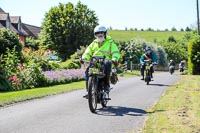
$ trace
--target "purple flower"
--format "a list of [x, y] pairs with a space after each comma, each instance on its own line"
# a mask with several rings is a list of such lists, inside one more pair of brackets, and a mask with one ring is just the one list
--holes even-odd
[[68, 79], [73, 80], [71, 79], [76, 79], [80, 80], [85, 78], [85, 70], [83, 69], [59, 69], [61, 70], [50, 71], [46, 71], [42, 73], [49, 79], [52, 80], [54, 80], [58, 81]]

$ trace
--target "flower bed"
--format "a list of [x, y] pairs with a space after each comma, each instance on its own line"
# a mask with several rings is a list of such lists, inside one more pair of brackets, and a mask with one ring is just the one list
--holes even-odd
[[49, 84], [48, 82], [49, 85], [53, 84], [57, 84], [70, 83], [70, 82], [83, 80], [85, 77], [85, 70], [81, 69], [59, 69], [61, 70], [49, 71], [45, 71], [43, 74], [46, 76], [49, 81], [48, 80]]

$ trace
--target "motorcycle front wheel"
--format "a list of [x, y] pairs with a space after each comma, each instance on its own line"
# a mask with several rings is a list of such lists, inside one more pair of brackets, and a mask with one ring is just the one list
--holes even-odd
[[150, 73], [148, 69], [146, 72], [145, 80], [147, 85], [149, 85], [150, 79]]
[[89, 77], [88, 84], [88, 100], [89, 108], [92, 113], [95, 113], [97, 106], [97, 85], [96, 81], [94, 77]]

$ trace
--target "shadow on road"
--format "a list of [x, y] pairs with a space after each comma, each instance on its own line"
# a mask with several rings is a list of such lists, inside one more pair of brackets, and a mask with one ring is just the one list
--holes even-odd
[[97, 109], [96, 113], [97, 115], [112, 116], [122, 116], [126, 115], [133, 116], [142, 116], [146, 114], [148, 114], [160, 112], [164, 111], [166, 110], [155, 110], [151, 112], [146, 112], [145, 110], [136, 108], [132, 108], [117, 106], [108, 106], [104, 108]]
[[155, 84], [149, 83], [149, 85], [160, 86], [171, 86], [171, 85], [159, 84]]
[[121, 106], [107, 106], [107, 107], [99, 109], [98, 109], [96, 113], [99, 115], [112, 116], [122, 116], [126, 115], [135, 116], [142, 116], [147, 113], [145, 110], [136, 108], [120, 107]]

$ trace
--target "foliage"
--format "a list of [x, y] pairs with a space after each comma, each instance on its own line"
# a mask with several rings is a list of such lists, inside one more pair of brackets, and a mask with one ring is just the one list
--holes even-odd
[[39, 48], [39, 44], [38, 40], [37, 40], [32, 37], [27, 37], [26, 40], [25, 47], [31, 48], [35, 50], [38, 50]]
[[55, 70], [61, 68], [60, 63], [56, 61], [52, 61], [48, 62], [49, 64], [50, 71], [51, 70]]
[[80, 65], [78, 63], [74, 62], [74, 59], [69, 59], [64, 62], [60, 63], [61, 68], [66, 69], [75, 69], [80, 68]]
[[23, 62], [27, 63], [32, 61], [33, 63], [37, 63], [39, 67], [40, 66], [41, 67], [43, 71], [48, 70], [49, 68], [48, 59], [49, 61], [50, 55], [46, 51], [41, 49], [34, 51], [33, 49], [25, 48], [24, 48], [22, 52], [23, 56]]
[[167, 64], [167, 60], [165, 51], [164, 50], [161, 46], [157, 46], [153, 43], [150, 43], [144, 40], [138, 39], [134, 39], [129, 42], [125, 43], [126, 42], [120, 42], [119, 44], [119, 48], [122, 54], [123, 51], [122, 57], [123, 59], [122, 63], [124, 63], [124, 61], [127, 61], [128, 63], [128, 69], [130, 69], [130, 62], [135, 63], [133, 64], [138, 64], [140, 59], [141, 55], [145, 53], [144, 49], [145, 49], [146, 46], [150, 46], [152, 49], [152, 51], [155, 55], [158, 60], [159, 65], [163, 65], [163, 66]]
[[18, 90], [27, 89], [39, 86], [43, 86], [46, 82], [46, 80], [43, 74], [42, 73], [40, 65], [33, 59], [28, 61], [29, 62], [25, 63], [22, 64], [19, 59], [15, 50], [15, 46], [13, 50], [7, 49], [6, 53], [4, 55], [2, 54], [0, 58], [1, 61], [0, 66], [0, 70], [2, 70], [2, 74], [1, 77], [3, 77], [3, 84], [5, 84], [1, 86], [0, 91], [9, 91]]
[[200, 48], [200, 36], [196, 36], [189, 42], [188, 47], [188, 66], [189, 72], [190, 70], [192, 74], [198, 74], [199, 76], [200, 72], [200, 60], [199, 62], [200, 58], [200, 52], [199, 54]]
[[17, 67], [20, 62], [19, 57], [18, 59], [17, 52], [15, 50], [15, 45], [14, 47], [11, 51], [8, 47], [7, 50], [5, 53], [6, 54], [1, 54], [0, 61], [1, 61], [0, 65], [0, 69], [2, 72], [3, 84], [0, 89], [0, 91], [15, 90], [19, 90], [21, 88], [20, 84], [22, 80], [21, 80], [19, 76], [19, 72]]
[[176, 62], [180, 62], [182, 60], [187, 60], [187, 51], [182, 44], [178, 42], [179, 43], [171, 42], [161, 42], [159, 45], [163, 47], [167, 54], [167, 59], [170, 60], [172, 59]]
[[169, 36], [168, 41], [169, 42], [175, 42], [176, 44], [176, 41], [174, 37], [175, 36]]
[[71, 2], [69, 2], [65, 5], [60, 3], [57, 7], [52, 7], [45, 15], [44, 21], [43, 21], [42, 25], [42, 29], [40, 39], [41, 43], [48, 48], [49, 48], [56, 51], [61, 59], [64, 60], [68, 59], [72, 53], [73, 54], [82, 44], [84, 46], [89, 44], [92, 40], [94, 36], [93, 31], [94, 27], [98, 24], [98, 20], [94, 12], [95, 11], [90, 10], [86, 5], [81, 4], [80, 0], [75, 7]]
[[11, 49], [10, 50], [14, 49], [15, 46], [15, 50], [17, 51], [17, 56], [21, 57], [21, 54], [22, 46], [21, 42], [20, 42], [18, 37], [17, 34], [12, 31], [8, 29], [0, 29], [0, 48], [1, 46], [0, 51], [0, 55], [3, 54], [5, 54], [7, 49]]

